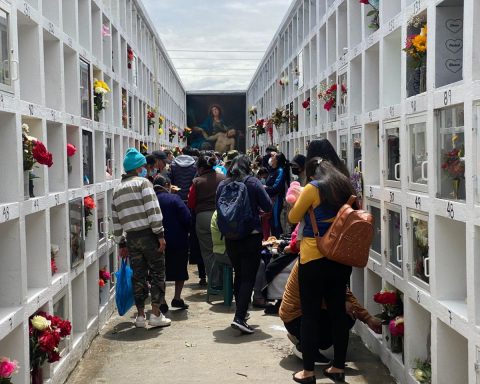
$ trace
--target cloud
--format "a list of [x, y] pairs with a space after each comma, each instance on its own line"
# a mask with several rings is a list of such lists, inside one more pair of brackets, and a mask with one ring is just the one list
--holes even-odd
[[[146, 9], [173, 61], [187, 90], [213, 89], [218, 90], [246, 89], [265, 51], [272, 39], [292, 0], [181, 0], [142, 0]], [[204, 51], [202, 52], [188, 52], [170, 51], [179, 49]], [[236, 51], [262, 51], [260, 52], [204, 52], [207, 51]]]

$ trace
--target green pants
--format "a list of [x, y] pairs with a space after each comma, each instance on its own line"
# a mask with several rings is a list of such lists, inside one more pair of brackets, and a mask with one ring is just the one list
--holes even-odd
[[165, 295], [165, 254], [158, 251], [159, 245], [158, 237], [150, 231], [141, 231], [137, 232], [131, 232], [127, 233], [127, 247], [129, 253], [130, 265], [133, 271], [133, 287], [134, 291], [135, 305], [140, 309], [144, 308], [144, 304], [145, 300], [148, 296], [147, 276], [149, 275], [151, 280], [151, 300], [152, 306], [158, 306], [164, 301]]

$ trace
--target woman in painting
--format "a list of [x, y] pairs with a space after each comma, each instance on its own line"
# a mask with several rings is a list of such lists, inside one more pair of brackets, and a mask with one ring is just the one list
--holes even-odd
[[[219, 133], [226, 134], [229, 129], [222, 116], [222, 111], [221, 107], [217, 104], [212, 104], [209, 109], [209, 116], [204, 120], [202, 124], [193, 128], [192, 137], [192, 141], [191, 145], [193, 148], [204, 149], [211, 149], [215, 146], [215, 142], [211, 143], [214, 145], [212, 148], [206, 139]], [[208, 140], [211, 142], [213, 140]]]

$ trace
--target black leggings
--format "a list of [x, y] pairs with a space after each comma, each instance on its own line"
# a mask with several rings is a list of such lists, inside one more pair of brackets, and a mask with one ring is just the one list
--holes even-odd
[[259, 267], [262, 242], [262, 234], [252, 234], [246, 238], [239, 240], [232, 240], [226, 239], [226, 247], [227, 253], [231, 261], [235, 273], [234, 282], [234, 293], [236, 304], [236, 308], [235, 317], [244, 320], [250, 303], [257, 272]]
[[332, 336], [334, 348], [334, 356], [333, 367], [340, 369], [344, 369], [349, 336], [349, 331], [345, 307], [346, 293], [346, 288], [352, 268], [332, 261], [322, 258], [299, 265], [299, 281], [302, 312], [301, 340], [304, 370], [314, 371], [314, 357], [318, 347], [317, 342], [319, 338], [318, 333], [318, 324], [321, 320], [322, 314], [321, 306], [324, 299], [326, 303], [332, 327]]

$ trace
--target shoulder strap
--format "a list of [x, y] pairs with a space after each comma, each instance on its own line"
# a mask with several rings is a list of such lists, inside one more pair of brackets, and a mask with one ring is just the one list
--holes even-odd
[[314, 232], [314, 236], [315, 238], [319, 238], [319, 231], [318, 226], [316, 220], [315, 213], [314, 215], [313, 207], [310, 207], [309, 209], [309, 213], [312, 227]]

